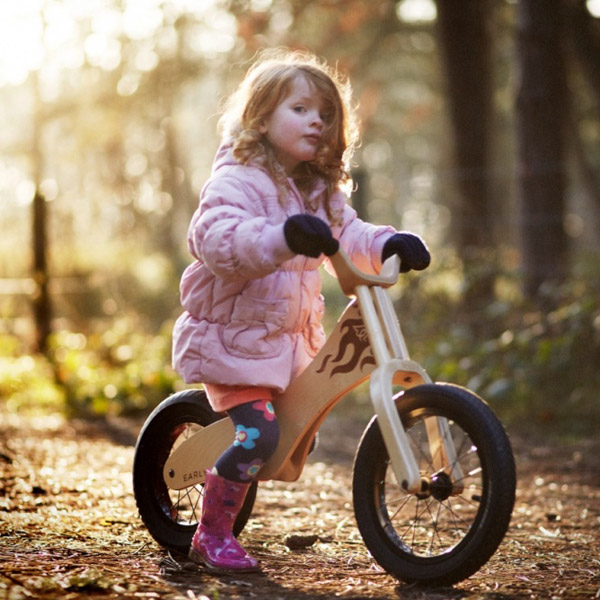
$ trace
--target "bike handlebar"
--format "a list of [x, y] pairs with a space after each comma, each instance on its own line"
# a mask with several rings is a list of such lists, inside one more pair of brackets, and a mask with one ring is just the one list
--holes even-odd
[[393, 255], [385, 261], [379, 275], [373, 275], [362, 272], [354, 265], [343, 249], [339, 248], [337, 252], [329, 257], [338, 278], [340, 286], [345, 295], [352, 297], [356, 295], [355, 290], [357, 286], [364, 285], [369, 287], [378, 286], [386, 288], [390, 287], [396, 283], [398, 279], [400, 268], [400, 260], [397, 255]]

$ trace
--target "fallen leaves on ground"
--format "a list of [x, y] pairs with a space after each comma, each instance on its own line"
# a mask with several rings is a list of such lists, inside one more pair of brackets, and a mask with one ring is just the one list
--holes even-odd
[[410, 598], [415, 600], [457, 598], [483, 599], [524, 598], [588, 599], [600, 597], [600, 440], [582, 440], [568, 444], [544, 443], [522, 436], [513, 436], [519, 476], [517, 502], [510, 531], [495, 556], [476, 575], [452, 588], [433, 590], [404, 585], [381, 570], [369, 557], [355, 524], [351, 496], [351, 466], [353, 453], [363, 424], [347, 420], [335, 411], [322, 428], [320, 444], [299, 481], [293, 483], [269, 482], [260, 484], [254, 513], [239, 539], [262, 562], [262, 574], [215, 577], [198, 568], [181, 556], [168, 553], [151, 539], [138, 517], [131, 485], [132, 447], [141, 422], [122, 421], [111, 424], [68, 421], [59, 416], [28, 419], [0, 412], [0, 598], [20, 599], [123, 598], [197, 600], [268, 598], [286, 600]]

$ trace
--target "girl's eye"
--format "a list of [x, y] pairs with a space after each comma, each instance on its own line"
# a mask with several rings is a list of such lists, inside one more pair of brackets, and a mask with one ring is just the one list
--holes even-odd
[[304, 113], [306, 110], [304, 106], [300, 105], [296, 106], [295, 106], [293, 110], [298, 113]]

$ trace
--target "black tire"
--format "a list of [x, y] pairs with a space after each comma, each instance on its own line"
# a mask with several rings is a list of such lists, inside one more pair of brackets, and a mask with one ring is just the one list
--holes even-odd
[[[423, 485], [422, 493], [409, 495], [396, 483], [376, 418], [366, 428], [356, 453], [353, 475], [353, 502], [358, 528], [371, 555], [386, 571], [402, 581], [430, 585], [452, 585], [474, 574], [496, 551], [508, 528], [514, 504], [516, 483], [515, 464], [510, 442], [501, 424], [487, 404], [476, 395], [463, 388], [445, 384], [427, 384], [404, 391], [395, 398], [399, 414], [409, 437], [421, 474]], [[433, 468], [425, 428], [425, 417], [445, 417], [448, 421], [458, 460], [462, 468], [464, 488], [459, 495], [451, 495], [452, 479], [444, 472], [436, 473]]]
[[[194, 389], [177, 393], [162, 402], [150, 415], [143, 426], [137, 440], [133, 463], [133, 490], [140, 516], [151, 535], [160, 545], [179, 552], [187, 553], [200, 516], [203, 494], [203, 485], [195, 486], [178, 491], [169, 489], [163, 478], [163, 467], [173, 449], [198, 429], [211, 424], [225, 415], [213, 412], [203, 391]], [[255, 501], [257, 486], [255, 481], [249, 490], [242, 508], [234, 525], [234, 534], [239, 535], [249, 518]]]

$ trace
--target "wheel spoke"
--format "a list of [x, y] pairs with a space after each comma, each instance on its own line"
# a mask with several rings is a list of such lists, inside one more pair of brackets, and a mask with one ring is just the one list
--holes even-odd
[[465, 518], [456, 510], [452, 506], [452, 502], [449, 498], [446, 502], [439, 504], [441, 511], [442, 507], [444, 510], [450, 517], [454, 526], [455, 530], [459, 530], [459, 522], [464, 525], [468, 529], [472, 523]]
[[[415, 457], [420, 463], [428, 468], [428, 470], [433, 470], [433, 458], [430, 456], [428, 444], [422, 439], [423, 433], [421, 430], [417, 431], [414, 427], [414, 431], [410, 429], [407, 433], [413, 447], [413, 453], [417, 453]], [[416, 437], [420, 437], [419, 441], [417, 441]]]
[[[441, 537], [440, 531], [438, 528], [439, 519], [442, 503], [438, 503], [435, 517], [429, 510], [432, 519], [433, 533], [431, 536], [431, 541], [428, 554], [433, 556], [433, 551], [434, 543], [437, 537], [439, 542], [439, 546], [443, 549], [444, 547], [444, 543]], [[428, 510], [431, 504], [428, 501]]]
[[395, 500], [387, 501], [386, 504], [388, 507], [394, 504], [401, 504], [396, 509], [394, 513], [389, 517], [391, 521], [394, 521], [397, 516], [413, 498], [411, 495], [405, 495], [403, 498], [399, 497]]

